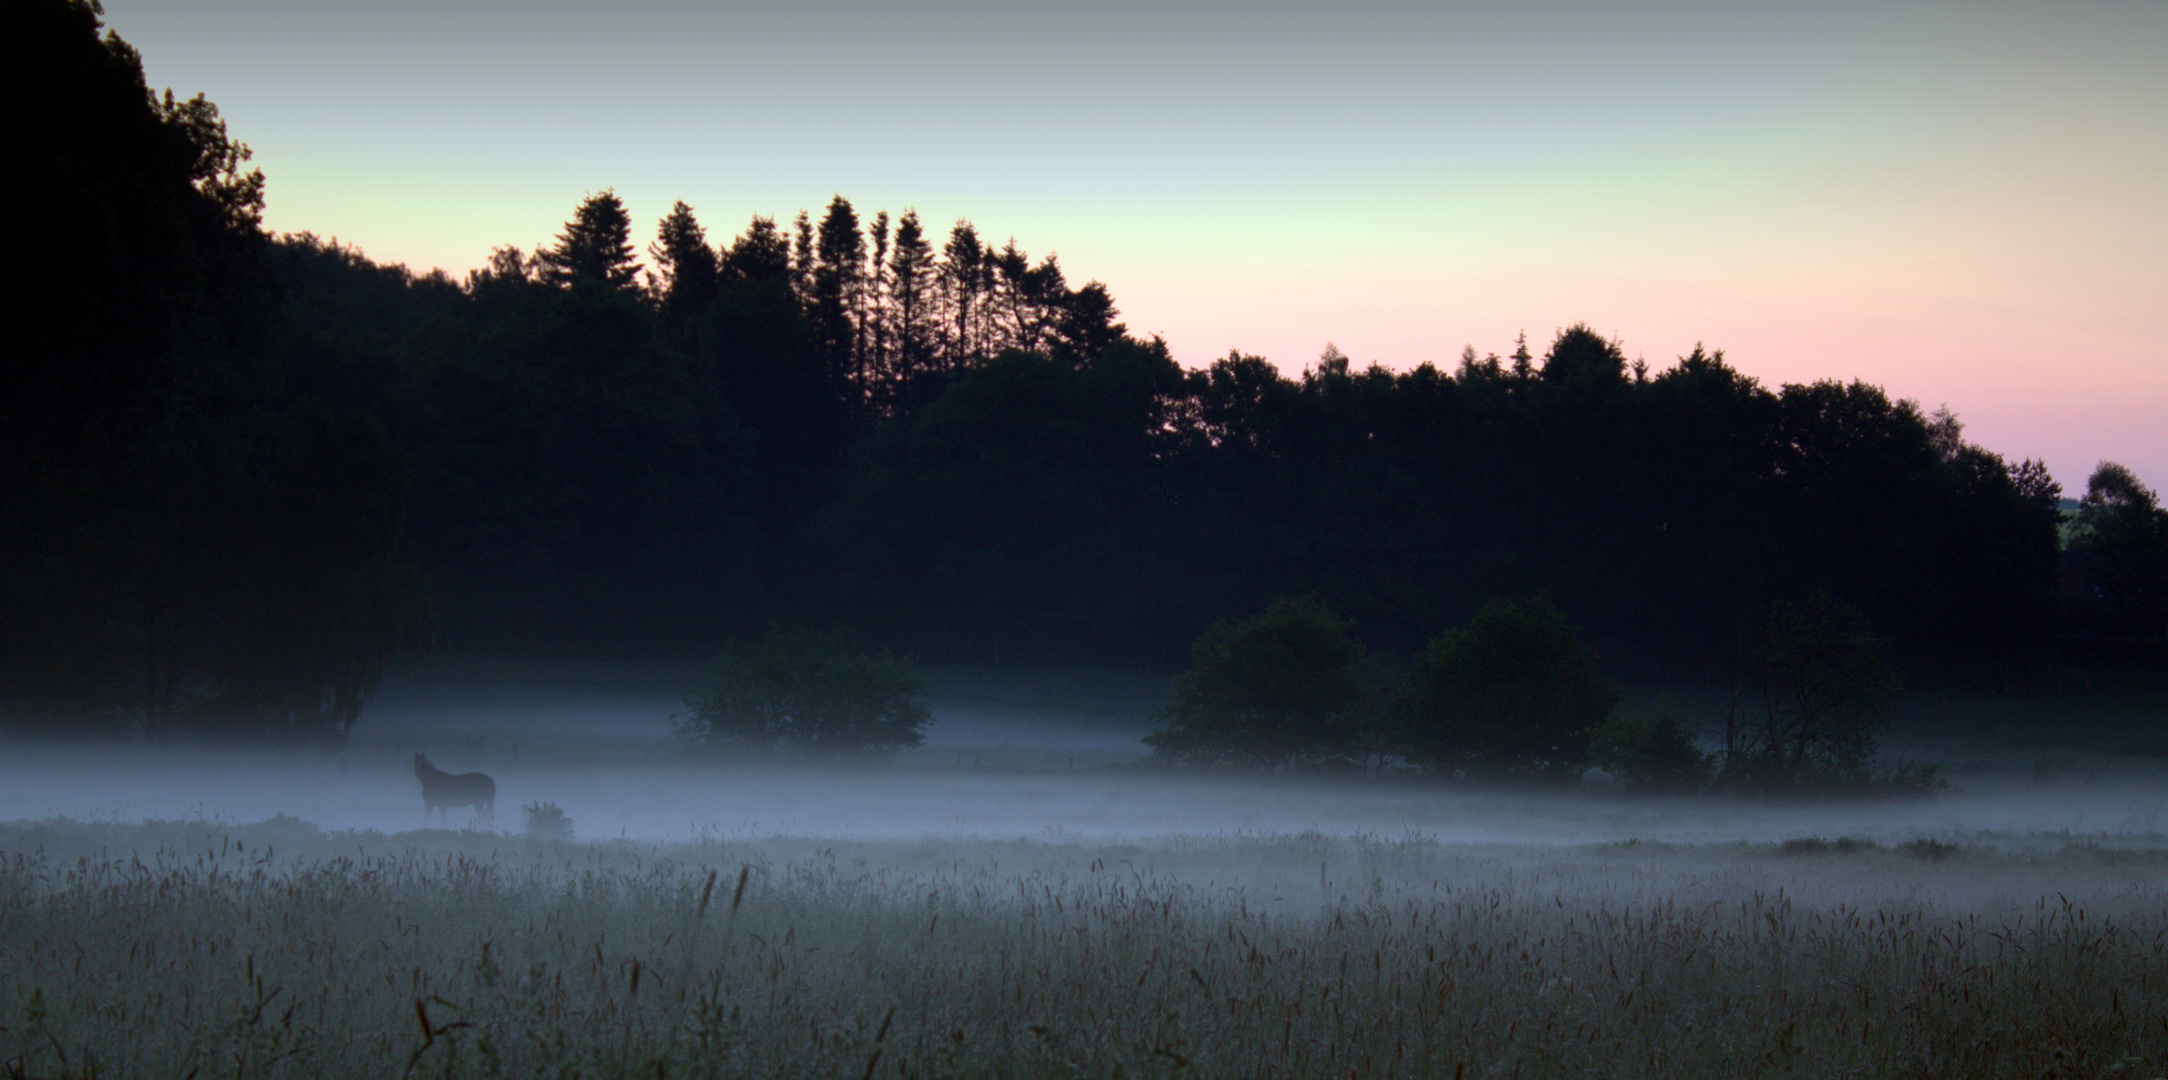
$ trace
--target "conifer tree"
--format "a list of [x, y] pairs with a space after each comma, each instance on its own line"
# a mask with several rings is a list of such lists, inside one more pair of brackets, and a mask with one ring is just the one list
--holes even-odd
[[792, 276], [792, 257], [789, 242], [777, 227], [773, 218], [755, 215], [744, 233], [736, 240], [722, 259], [721, 276], [731, 283], [787, 282]]
[[1525, 380], [1534, 376], [1533, 357], [1529, 349], [1525, 331], [1521, 331], [1516, 338], [1516, 348], [1509, 358], [1512, 362], [1511, 369], [1513, 375], [1516, 379]]
[[915, 211], [907, 209], [898, 223], [889, 268], [890, 291], [893, 301], [899, 381], [908, 386], [916, 383], [928, 373], [933, 361], [937, 331], [933, 308], [937, 283], [935, 258]]
[[878, 385], [878, 394], [884, 405], [893, 397], [895, 376], [892, 352], [892, 316], [887, 263], [890, 239], [890, 217], [885, 209], [878, 212], [866, 232], [872, 248], [865, 269], [857, 315], [859, 349], [864, 353], [862, 363], [871, 382]]
[[[995, 339], [1027, 351], [1034, 351], [1030, 338], [1026, 308], [1030, 287], [1027, 277], [1030, 271], [1028, 259], [1011, 238], [990, 260], [993, 272], [994, 301], [988, 314], [995, 319]], [[999, 352], [996, 345], [989, 352]]]
[[629, 213], [611, 188], [585, 198], [555, 245], [538, 253], [548, 281], [565, 286], [592, 284], [612, 290], [634, 291], [639, 269], [632, 240]]
[[1066, 279], [1055, 256], [1048, 255], [1022, 277], [1016, 347], [1036, 352], [1049, 350], [1071, 295], [1066, 285]]
[[814, 301], [814, 277], [816, 264], [813, 227], [808, 212], [801, 210], [794, 220], [794, 234], [791, 252], [792, 286], [802, 306], [810, 309]]
[[951, 371], [963, 370], [981, 353], [978, 325], [986, 289], [985, 260], [988, 253], [969, 220], [958, 219], [945, 246], [941, 277], [948, 324], [947, 359]]
[[844, 197], [836, 194], [818, 227], [809, 316], [816, 344], [839, 386], [862, 396], [866, 382], [862, 351], [858, 342], [858, 315], [865, 258], [865, 241], [854, 209]]
[[658, 225], [658, 238], [648, 249], [656, 268], [649, 273], [650, 292], [667, 330], [673, 332], [704, 312], [715, 298], [718, 284], [719, 262], [690, 206], [679, 200]]

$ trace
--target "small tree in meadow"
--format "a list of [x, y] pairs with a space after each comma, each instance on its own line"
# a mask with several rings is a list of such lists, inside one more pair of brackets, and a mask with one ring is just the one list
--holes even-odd
[[1346, 758], [1358, 745], [1358, 733], [1349, 719], [1363, 700], [1357, 670], [1364, 651], [1322, 601], [1306, 597], [1279, 600], [1264, 612], [1243, 622], [1218, 622], [1194, 643], [1192, 666], [1177, 679], [1173, 701], [1157, 716], [1164, 726], [1143, 739], [1159, 757], [1191, 764], [1236, 763], [1268, 768]]
[[887, 754], [920, 745], [932, 712], [923, 698], [924, 681], [909, 664], [888, 655], [867, 653], [837, 633], [774, 630], [761, 641], [727, 647], [718, 658], [706, 692], [687, 698], [691, 713], [677, 721], [675, 735], [696, 745], [727, 745], [828, 754]]
[[1539, 596], [1524, 602], [1498, 602], [1488, 605], [1466, 626], [1435, 639], [1415, 666], [1400, 712], [1399, 747], [1407, 760], [1438, 771], [1461, 770], [1479, 774], [1571, 780], [1585, 769], [1588, 732], [1606, 719], [1620, 699], [1617, 689], [1597, 673], [1594, 655], [1579, 641], [1578, 631], [1550, 601]]
[[1900, 677], [1881, 655], [1879, 643], [1857, 610], [1823, 592], [1802, 603], [1775, 602], [1745, 636], [1731, 713], [1726, 722], [1722, 780], [1729, 786], [1759, 790], [1803, 790], [1930, 791], [1944, 786], [1933, 768], [1904, 763], [1880, 773], [1875, 766], [1876, 732], [1892, 720], [1902, 688]]

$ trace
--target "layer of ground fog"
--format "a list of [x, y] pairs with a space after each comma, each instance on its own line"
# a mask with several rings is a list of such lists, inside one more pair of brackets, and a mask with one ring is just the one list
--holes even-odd
[[1444, 844], [1423, 837], [1175, 836], [1130, 841], [722, 839], [675, 844], [543, 841], [471, 831], [336, 832], [284, 817], [259, 824], [34, 822], [0, 828], [0, 1069], [26, 1076], [1081, 1076], [2154, 1076], [2168, 1055], [2168, 850], [2156, 840], [1965, 834], [1892, 846], [1846, 836], [1756, 844]]
[[[2168, 731], [2162, 688], [2103, 681], [2030, 696], [1948, 692], [1915, 693], [1885, 743], [1890, 754], [1940, 764], [1953, 789], [1930, 802], [1860, 803], [1734, 798], [1678, 800], [1636, 799], [1594, 783], [1572, 791], [1496, 790], [1424, 776], [1201, 776], [1152, 770], [1139, 741], [1170, 690], [1166, 677], [1085, 671], [933, 670], [934, 719], [923, 748], [881, 765], [828, 766], [685, 756], [668, 733], [701, 673], [694, 665], [538, 666], [461, 663], [396, 672], [342, 749], [272, 753], [206, 746], [0, 744], [0, 819], [259, 821], [286, 814], [332, 829], [409, 830], [422, 824], [421, 789], [411, 770], [417, 750], [450, 772], [486, 771], [497, 783], [494, 821], [461, 807], [447, 821], [452, 827], [519, 833], [526, 805], [552, 803], [570, 819], [576, 838], [663, 842], [781, 835], [863, 840], [936, 838], [1117, 840], [1169, 834], [1300, 833], [1418, 835], [1446, 842], [1599, 843], [1637, 839], [1672, 843], [1771, 842], [1806, 835], [1856, 836], [1887, 845], [1978, 831], [2143, 837], [2168, 827]], [[1692, 688], [1629, 687], [1632, 698], [1672, 697], [1700, 720], [1713, 722], [1721, 702]]]

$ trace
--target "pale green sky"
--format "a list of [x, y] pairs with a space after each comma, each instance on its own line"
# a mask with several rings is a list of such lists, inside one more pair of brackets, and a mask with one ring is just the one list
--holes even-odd
[[1583, 319], [1659, 364], [1704, 340], [1768, 382], [1856, 376], [1962, 415], [1973, 437], [2009, 457], [2044, 456], [2067, 486], [2109, 457], [2168, 487], [2168, 351], [2151, 327], [2168, 275], [2168, 4], [1412, 3], [808, 3], [763, 6], [643, 0], [607, 5], [495, 0], [354, 4], [324, 0], [108, 0], [108, 23], [144, 52], [152, 83], [215, 99], [270, 177], [270, 225], [340, 237], [381, 260], [464, 271], [498, 245], [546, 242], [586, 192], [614, 186], [644, 222], [685, 198], [723, 236], [757, 213], [786, 218], [842, 192], [865, 213], [915, 206], [934, 228], [969, 215], [986, 234], [1060, 256], [1072, 280], [1107, 281], [1132, 330], [1161, 334], [1193, 365], [1238, 347], [1298, 369], [1332, 340], [1359, 361], [1450, 363], [1464, 343], [1504, 352], [1523, 328], [1536, 343]]

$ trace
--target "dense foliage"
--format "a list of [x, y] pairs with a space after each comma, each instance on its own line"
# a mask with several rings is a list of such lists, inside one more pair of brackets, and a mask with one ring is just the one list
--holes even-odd
[[306, 233], [266, 239], [258, 223], [264, 182], [208, 101], [152, 97], [137, 58], [82, 0], [31, 0], [7, 7], [7, 79], [31, 107], [7, 248], [35, 271], [7, 296], [19, 381], [0, 405], [0, 693], [7, 716], [188, 728], [343, 730], [391, 651], [428, 630], [425, 578], [449, 648], [537, 654], [692, 653], [771, 623], [833, 626], [934, 659], [1174, 662], [1202, 627], [1286, 595], [1317, 595], [1383, 650], [1409, 653], [1498, 598], [1543, 594], [1573, 613], [1611, 663], [1687, 678], [1720, 676], [1736, 625], [1773, 602], [1826, 592], [1858, 604], [1899, 655], [2019, 668], [2046, 662], [2057, 629], [2143, 635], [2167, 622], [2159, 508], [2127, 472], [2089, 494], [2068, 561], [2059, 561], [2059, 491], [2038, 462], [2012, 463], [1964, 441], [1959, 422], [1855, 381], [1765, 387], [1710, 350], [1651, 367], [1584, 325], [1446, 369], [1359, 367], [1332, 348], [1297, 376], [1242, 353], [1184, 370], [1162, 342], [1129, 335], [1108, 289], [958, 221], [942, 234], [910, 211], [864, 215], [843, 196], [785, 223], [754, 216], [735, 237], [713, 240], [689, 204], [674, 204], [642, 258], [629, 211], [608, 189], [579, 200], [559, 236], [533, 253], [506, 246], [463, 280], [411, 271]]
[[1487, 606], [1467, 626], [1438, 637], [1414, 668], [1397, 744], [1408, 759], [1431, 768], [1495, 775], [1573, 779], [1585, 768], [1587, 733], [1607, 719], [1620, 700], [1618, 689], [1598, 673], [1594, 654], [1581, 644], [1578, 631], [1550, 601], [1540, 596], [1526, 602], [1500, 602]]
[[678, 721], [675, 735], [691, 744], [724, 749], [807, 752], [831, 755], [878, 755], [919, 746], [932, 715], [922, 696], [925, 683], [909, 664], [887, 655], [868, 653], [834, 633], [773, 630], [763, 640], [726, 647], [717, 659], [707, 690], [687, 700], [692, 712]]
[[1955, 423], [1857, 382], [1766, 387], [1699, 349], [1662, 371], [1629, 365], [1617, 345], [1578, 325], [1560, 333], [1544, 356], [1465, 358], [1456, 370], [1357, 368], [1333, 353], [1295, 378], [1251, 355], [1185, 371], [1161, 344], [1124, 335], [1101, 288], [1053, 290], [1058, 264], [988, 251], [961, 222], [939, 257], [861, 229], [841, 199], [793, 241], [764, 218], [714, 250], [682, 204], [662, 224], [675, 253], [646, 289], [553, 282], [534, 258], [508, 250], [462, 286], [372, 265], [357, 252], [303, 236], [281, 243], [278, 262], [324, 340], [339, 340], [347, 405], [376, 412], [416, 461], [408, 547], [436, 581], [449, 636], [463, 645], [568, 651], [668, 648], [745, 632], [771, 620], [838, 625], [939, 658], [1170, 661], [1202, 626], [1284, 595], [1314, 593], [1354, 620], [1373, 643], [1406, 652], [1496, 598], [1544, 593], [1574, 612], [1610, 657], [1696, 676], [1718, 674], [1737, 622], [1771, 602], [1825, 590], [1863, 604], [1903, 654], [2038, 663], [2054, 626], [2059, 492], [2035, 462], [2011, 464], [1957, 437]]
[[0, 12], [0, 83], [23, 108], [0, 243], [18, 269], [0, 299], [8, 336], [7, 386], [0, 405], [0, 722], [90, 730], [128, 727], [156, 737], [199, 731], [336, 739], [353, 723], [392, 651], [425, 635], [429, 616], [418, 576], [393, 558], [402, 521], [403, 463], [373, 416], [331, 407], [307, 391], [313, 359], [282, 347], [285, 322], [260, 220], [265, 183], [210, 101], [152, 94], [135, 50], [100, 30], [96, 6], [76, 0], [24, 0]]
[[1873, 786], [1876, 732], [1893, 718], [1902, 680], [1881, 654], [1879, 642], [1857, 610], [1822, 593], [1799, 605], [1779, 601], [1745, 634], [1735, 704], [1724, 733], [1725, 781], [1757, 790]]
[[1744, 628], [1732, 671], [1732, 706], [1720, 729], [1703, 733], [1672, 703], [1629, 709], [1572, 622], [1545, 597], [1489, 604], [1466, 625], [1441, 633], [1410, 668], [1396, 676], [1371, 663], [1340, 621], [1317, 598], [1282, 599], [1254, 619], [1218, 623], [1198, 640], [1157, 730], [1143, 739], [1160, 760], [1188, 766], [1231, 764], [1260, 769], [1407, 769], [1486, 781], [1579, 782], [1595, 767], [1631, 788], [1657, 792], [1750, 791], [1759, 794], [1839, 793], [1902, 796], [1927, 795], [1946, 786], [1932, 765], [1878, 762], [1876, 733], [1892, 719], [1902, 684], [1858, 610], [1819, 593], [1801, 605], [1776, 601]]
[[1640, 790], [1663, 792], [1686, 792], [1703, 788], [1712, 780], [1721, 759], [1701, 748], [1696, 730], [1675, 705], [1662, 702], [1646, 709], [1617, 711], [1588, 733], [1588, 763]]
[[1177, 679], [1173, 699], [1160, 716], [1163, 727], [1144, 739], [1163, 758], [1192, 763], [1227, 761], [1267, 767], [1342, 759], [1358, 747], [1361, 732], [1352, 715], [1363, 700], [1356, 669], [1364, 650], [1347, 636], [1347, 627], [1314, 597], [1279, 600], [1258, 616], [1237, 622], [1219, 622], [1193, 645], [1193, 664]]
[[2168, 510], [2161, 507], [2157, 496], [2123, 466], [2103, 461], [2089, 479], [2087, 492], [2069, 526], [2069, 558], [2075, 606], [2086, 624], [2108, 632], [2160, 638], [2168, 635]]

